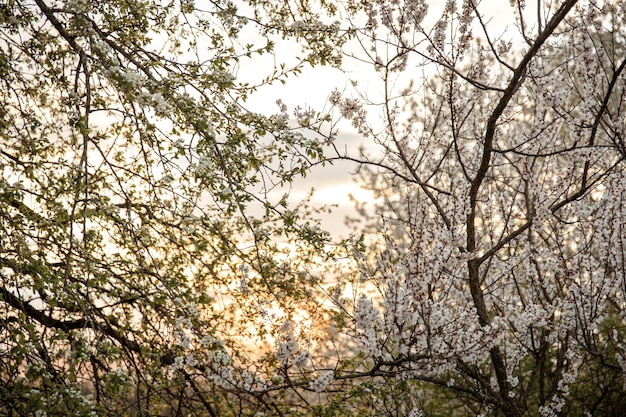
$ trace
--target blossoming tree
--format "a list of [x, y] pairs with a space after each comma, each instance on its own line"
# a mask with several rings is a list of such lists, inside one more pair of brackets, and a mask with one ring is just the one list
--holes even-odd
[[[625, 330], [624, 132], [626, 8], [619, 2], [561, 0], [528, 6], [520, 0], [503, 7], [516, 31], [494, 28], [483, 5], [473, 0], [441, 4], [420, 0], [335, 1], [85, 1], [11, 0], [0, 6], [1, 137], [0, 162], [0, 413], [10, 415], [501, 415], [618, 414], [624, 410]], [[296, 205], [283, 192], [314, 165], [339, 161], [356, 162], [366, 186], [378, 194], [373, 213], [362, 205], [363, 233], [334, 245], [314, 221], [317, 210], [305, 201]], [[286, 81], [308, 65], [329, 64], [372, 71], [368, 88], [356, 83], [329, 94], [329, 111], [278, 106], [276, 114], [247, 111], [244, 101], [265, 84]], [[277, 64], [255, 82], [237, 79], [239, 67], [272, 53]], [[360, 151], [338, 145], [344, 127], [349, 120], [365, 145]], [[292, 39], [302, 45], [302, 59], [281, 58], [273, 42]]]
[[539, 2], [531, 7], [521, 0], [498, 8], [510, 12], [509, 26], [518, 28], [519, 36], [492, 27], [502, 18], [489, 19], [490, 11], [475, 1], [449, 2], [433, 13], [433, 1], [380, 1], [363, 6], [362, 26], [354, 32], [362, 51], [351, 50], [351, 57], [370, 64], [376, 73], [367, 86], [333, 92], [329, 99], [337, 116], [348, 120], [368, 142], [358, 153], [333, 143], [341, 125], [314, 128], [324, 138], [335, 158], [358, 162], [365, 185], [379, 196], [366, 230], [380, 230], [369, 248], [354, 249], [359, 270], [339, 282], [334, 294], [346, 336], [355, 343], [358, 361], [337, 361], [334, 374], [337, 387], [343, 387], [347, 378], [361, 378], [360, 394], [373, 396], [371, 407], [386, 415], [595, 415], [616, 415], [624, 412], [626, 303], [624, 189], [625, 173], [624, 114], [626, 53], [624, 34], [626, 11], [623, 2], [579, 1]]
[[[305, 203], [293, 205], [277, 189], [284, 189], [321, 157], [321, 145], [293, 131], [280, 113], [262, 115], [246, 110], [245, 101], [256, 89], [298, 73], [304, 64], [337, 63], [342, 36], [335, 27], [322, 25], [309, 13], [310, 26], [292, 23], [300, 11], [280, 2], [250, 2], [239, 9], [229, 0], [195, 5], [192, 1], [7, 1], [0, 4], [0, 415], [228, 415], [229, 410], [271, 410], [276, 399], [256, 394], [279, 360], [254, 344], [269, 334], [281, 335], [277, 315], [306, 310], [316, 289], [303, 273], [305, 261], [328, 240], [311, 219], [316, 216]], [[238, 81], [237, 70], [255, 58], [274, 53], [275, 34], [299, 38], [306, 46], [300, 59], [275, 57], [275, 66], [255, 80]]]

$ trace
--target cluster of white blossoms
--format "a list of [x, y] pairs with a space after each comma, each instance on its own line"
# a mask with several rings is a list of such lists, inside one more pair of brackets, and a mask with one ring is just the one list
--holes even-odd
[[130, 89], [136, 91], [144, 87], [148, 83], [144, 76], [139, 73], [138, 72], [124, 69], [121, 67], [116, 65], [112, 65], [104, 70], [104, 75], [109, 78], [122, 83]]
[[415, 408], [413, 408], [409, 413], [407, 416], [408, 417], [423, 417], [423, 413], [422, 410]]
[[111, 67], [119, 68], [120, 62], [110, 45], [105, 41], [98, 39], [93, 40], [91, 44], [91, 49], [93, 54], [99, 57], [106, 62], [108, 62]]
[[523, 328], [527, 328], [531, 327], [538, 328], [546, 327], [548, 324], [549, 314], [544, 308], [532, 303], [527, 305], [518, 320], [519, 325]]
[[301, 369], [307, 364], [310, 359], [311, 355], [306, 349], [302, 349], [299, 344], [294, 332], [295, 324], [289, 320], [286, 320], [279, 329], [280, 334], [276, 356], [282, 366], [287, 366], [289, 363], [297, 369]]
[[431, 43], [428, 48], [428, 52], [434, 55], [437, 55], [443, 53], [449, 22], [451, 16], [454, 12], [455, 8], [455, 0], [447, 0], [444, 10], [440, 18], [435, 25], [431, 39]]
[[362, 295], [358, 300], [354, 314], [355, 322], [357, 329], [361, 332], [363, 343], [367, 346], [370, 351], [370, 353], [376, 357], [380, 357], [382, 353], [378, 341], [377, 333], [378, 333], [381, 327], [381, 321], [379, 313], [373, 304], [372, 300]]
[[[85, 394], [76, 386], [67, 386], [60, 390], [55, 391], [42, 395], [39, 389], [31, 389], [25, 396], [37, 399], [42, 409], [34, 410], [33, 415], [43, 417], [48, 416], [48, 410], [57, 410], [60, 404], [64, 406], [68, 404], [73, 404], [74, 412], [83, 411], [80, 415], [83, 415], [96, 417], [98, 414], [96, 411], [96, 405], [90, 394]], [[57, 415], [53, 411], [53, 415]]]
[[353, 98], [342, 98], [341, 94], [338, 90], [334, 90], [329, 97], [329, 101], [331, 105], [338, 109], [342, 117], [350, 121], [357, 131], [365, 137], [369, 137], [369, 133], [366, 128], [367, 112], [360, 100]]
[[306, 350], [301, 350], [293, 356], [291, 360], [292, 365], [297, 369], [301, 369], [305, 367], [311, 358], [311, 354]]
[[248, 392], [257, 392], [266, 390], [273, 385], [255, 371], [235, 367], [232, 363], [232, 357], [223, 349], [218, 348], [209, 352], [209, 359], [204, 365], [205, 372], [207, 379], [219, 387], [242, 390]]
[[274, 114], [276, 115], [271, 116], [271, 121], [280, 126], [286, 126], [289, 121], [288, 106], [280, 99], [276, 99], [276, 103], [279, 109], [279, 114]]
[[575, 382], [578, 376], [578, 368], [582, 361], [578, 354], [573, 352], [572, 350], [567, 350], [566, 355], [571, 364], [569, 371], [565, 372], [562, 377], [558, 382], [556, 393], [552, 397], [549, 404], [544, 406], [539, 406], [540, 415], [543, 417], [556, 417], [561, 415], [561, 412], [567, 403], [567, 399], [570, 393], [570, 385]]
[[376, 29], [381, 26], [394, 33], [398, 34], [407, 31], [411, 28], [419, 28], [428, 12], [428, 2], [425, 0], [406, 0], [402, 2], [395, 0], [382, 0], [367, 5], [366, 12], [368, 17], [367, 26], [370, 30]]
[[235, 75], [229, 71], [225, 69], [221, 68], [216, 68], [211, 75], [212, 80], [217, 86], [226, 87], [230, 86], [236, 79]]
[[182, 369], [185, 365], [189, 367], [194, 367], [199, 364], [198, 363], [194, 355], [190, 353], [184, 356], [178, 356], [174, 358], [174, 362], [171, 366], [175, 369]]
[[141, 92], [136, 97], [137, 103], [144, 106], [151, 107], [154, 109], [157, 115], [166, 115], [172, 110], [172, 106], [167, 102], [163, 96], [159, 93]]
[[194, 172], [196, 176], [201, 177], [205, 176], [213, 171], [214, 167], [213, 161], [209, 158], [203, 155], [201, 155], [198, 160], [198, 161], [194, 166]]
[[207, 379], [214, 383], [216, 386], [230, 388], [236, 386], [236, 381], [234, 375], [234, 367], [229, 365], [219, 367], [214, 370], [207, 367]]
[[428, 2], [425, 0], [406, 0], [404, 5], [404, 9], [401, 16], [407, 19], [409, 23], [418, 28], [422, 23], [427, 14], [428, 10]]
[[125, 369], [120, 368], [116, 368], [108, 372], [107, 376], [118, 381], [120, 381], [121, 384], [125, 385], [131, 381], [130, 377]]
[[308, 127], [316, 121], [317, 115], [316, 111], [312, 107], [307, 107], [303, 108], [297, 105], [294, 109], [294, 115], [299, 126], [304, 127]]
[[[334, 22], [327, 24], [317, 19], [311, 19], [306, 21], [300, 20], [296, 20], [289, 25], [287, 29], [297, 34], [308, 33], [327, 33], [329, 34], [336, 33], [340, 30], [339, 22]], [[284, 26], [284, 22], [279, 22], [282, 23]]]
[[309, 388], [317, 392], [324, 392], [334, 379], [334, 375], [333, 371], [327, 371], [320, 374], [316, 379], [309, 382]]
[[177, 297], [173, 300], [176, 307], [180, 309], [184, 312], [175, 319], [172, 333], [178, 347], [182, 349], [185, 353], [174, 358], [173, 369], [182, 369], [185, 365], [191, 367], [196, 367], [198, 362], [193, 352], [191, 351], [193, 335], [193, 324], [191, 318], [199, 316], [199, 311], [196, 302], [183, 300], [181, 297]]

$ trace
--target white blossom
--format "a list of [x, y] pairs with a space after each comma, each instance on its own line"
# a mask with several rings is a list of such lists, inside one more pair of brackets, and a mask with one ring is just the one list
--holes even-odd
[[316, 392], [324, 392], [334, 379], [334, 373], [331, 371], [327, 371], [320, 374], [316, 379], [309, 382], [309, 387]]
[[414, 408], [408, 413], [407, 417], [423, 417], [423, 413], [422, 410], [415, 408]]

